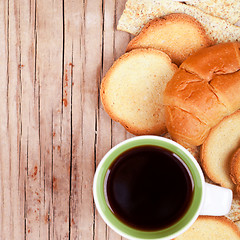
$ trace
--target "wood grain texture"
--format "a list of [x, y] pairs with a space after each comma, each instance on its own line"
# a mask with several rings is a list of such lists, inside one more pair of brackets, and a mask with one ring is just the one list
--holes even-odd
[[92, 182], [96, 167], [105, 153], [114, 145], [130, 136], [119, 124], [113, 123], [103, 110], [99, 97], [99, 90], [102, 77], [110, 67], [114, 60], [123, 53], [130, 38], [128, 34], [116, 32], [116, 24], [125, 5], [125, 1], [64, 0], [60, 1], [46, 0], [5, 0], [0, 2], [0, 77], [1, 81], [0, 90], [2, 99], [0, 107], [1, 112], [0, 121], [0, 184], [1, 188], [0, 195], [1, 210], [0, 215], [0, 239], [6, 240], [11, 239], [117, 239], [123, 239], [107, 227], [96, 211], [93, 200], [92, 191]]
[[[93, 199], [92, 188], [94, 173], [101, 159], [110, 148], [131, 136], [120, 124], [113, 122], [105, 112], [99, 98], [99, 91], [102, 78], [115, 60], [124, 53], [131, 36], [126, 33], [117, 31], [116, 26], [124, 7], [126, 0], [27, 0], [1, 0], [0, 5], [0, 91], [1, 98], [0, 113], [0, 240], [50, 240], [54, 239], [83, 240], [126, 240], [108, 228], [96, 210]], [[235, 216], [237, 222], [239, 217]]]

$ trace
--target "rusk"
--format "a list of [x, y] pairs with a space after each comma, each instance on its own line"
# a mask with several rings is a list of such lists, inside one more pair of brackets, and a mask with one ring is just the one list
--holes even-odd
[[202, 48], [208, 46], [213, 45], [213, 41], [210, 40], [201, 24], [194, 18], [186, 14], [170, 14], [163, 17], [154, 19], [145, 25], [140, 34], [131, 40], [127, 47], [127, 51], [138, 48], [154, 48], [163, 51], [169, 55], [173, 62], [179, 65], [189, 56], [193, 53]]
[[238, 228], [232, 221], [225, 217], [205, 216], [200, 216], [190, 228], [184, 233], [179, 236], [180, 237], [175, 238], [175, 240], [231, 240], [239, 240], [240, 238], [240, 232]]
[[100, 93], [103, 106], [105, 110], [110, 116], [114, 120], [121, 123], [128, 131], [136, 135], [149, 134], [154, 134], [159, 135], [166, 132], [165, 119], [165, 113], [163, 103], [163, 92], [167, 83], [178, 69], [176, 65], [172, 63], [168, 55], [158, 50], [152, 49], [136, 49], [124, 54], [115, 62], [102, 80]]
[[[201, 148], [201, 164], [204, 171], [209, 178], [214, 182], [224, 187], [232, 189], [234, 192], [235, 188], [234, 183], [239, 180], [240, 176], [239, 168], [235, 169], [236, 166], [239, 166], [239, 160], [232, 165], [232, 172], [231, 169], [231, 160], [233, 156], [236, 151], [240, 146], [240, 109], [234, 113], [226, 117], [221, 121], [213, 128], [211, 130], [206, 140], [203, 144]], [[234, 182], [231, 179], [230, 174], [232, 175], [232, 179], [234, 179]]]

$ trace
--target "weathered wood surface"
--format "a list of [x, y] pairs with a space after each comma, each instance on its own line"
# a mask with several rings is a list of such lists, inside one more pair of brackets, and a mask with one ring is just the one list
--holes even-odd
[[113, 62], [117, 58], [123, 53], [130, 38], [128, 34], [116, 31], [116, 25], [126, 1], [64, 0], [60, 1], [46, 0], [1, 0], [0, 5], [0, 92], [1, 96], [0, 113], [0, 202], [1, 206], [0, 215], [0, 240], [43, 239], [76, 239], [87, 240], [122, 239], [105, 225], [95, 209], [92, 193], [92, 182], [96, 166], [104, 154], [114, 145], [130, 136], [122, 127], [111, 121], [102, 108], [99, 97], [99, 88], [101, 79]]
[[116, 30], [116, 25], [125, 5], [126, 0], [64, 0], [60, 1], [46, 0], [0, 0], [0, 94], [1, 98], [0, 111], [0, 227], [0, 240], [47, 239], [116, 240], [124, 239], [106, 226], [97, 212], [94, 205], [92, 193], [92, 182], [96, 167], [103, 156], [110, 148], [125, 139], [131, 137], [119, 124], [111, 121], [109, 117], [104, 111], [99, 98], [99, 88], [102, 77], [110, 67], [115, 59], [124, 53], [126, 46], [130, 39], [130, 35]]

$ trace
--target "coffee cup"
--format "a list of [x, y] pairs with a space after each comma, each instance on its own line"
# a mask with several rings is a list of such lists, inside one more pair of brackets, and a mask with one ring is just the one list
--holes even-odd
[[94, 177], [93, 188], [93, 194], [96, 207], [99, 213], [107, 225], [120, 235], [128, 239], [142, 240], [150, 239], [161, 240], [172, 239], [178, 236], [184, 232], [192, 225], [199, 215], [206, 215], [219, 216], [227, 214], [231, 208], [232, 198], [232, 191], [228, 189], [211, 184], [205, 182], [203, 173], [198, 163], [188, 150], [172, 140], [163, 137], [153, 136], [137, 136], [124, 141], [112, 148], [103, 158], [98, 166]]

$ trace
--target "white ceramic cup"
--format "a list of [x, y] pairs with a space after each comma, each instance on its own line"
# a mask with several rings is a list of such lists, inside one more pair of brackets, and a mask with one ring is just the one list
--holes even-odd
[[[110, 227], [116, 232], [127, 239], [144, 240], [148, 239], [163, 240], [172, 239], [186, 231], [194, 222], [199, 215], [207, 215], [218, 216], [227, 214], [231, 208], [232, 198], [232, 190], [206, 183], [204, 177], [203, 173], [198, 163], [189, 151], [174, 141], [162, 137], [154, 136], [140, 136], [138, 137], [134, 137], [122, 142], [111, 149], [102, 159], [98, 166], [94, 177], [93, 190], [94, 200], [98, 211], [105, 222]], [[190, 206], [184, 216], [178, 221], [169, 227], [155, 231], [144, 231], [133, 228], [125, 224], [118, 219], [110, 209], [106, 200], [104, 188], [105, 188], [105, 177], [108, 170], [113, 161], [122, 153], [129, 149], [139, 146], [145, 146], [148, 145], [152, 145], [161, 147], [171, 151], [180, 157], [182, 161], [186, 164], [192, 176], [194, 184], [194, 189], [193, 198]]]

